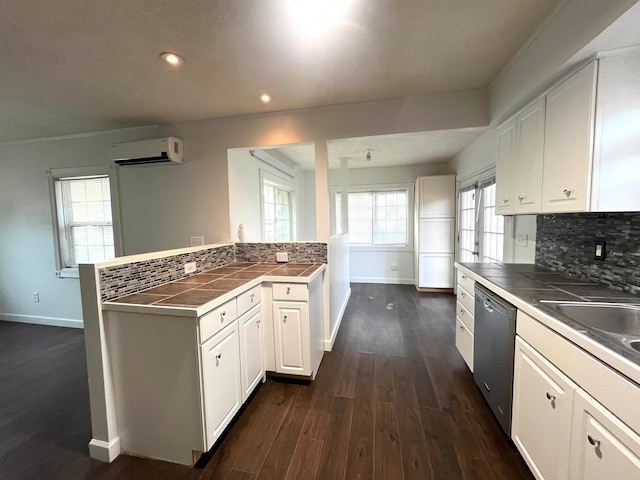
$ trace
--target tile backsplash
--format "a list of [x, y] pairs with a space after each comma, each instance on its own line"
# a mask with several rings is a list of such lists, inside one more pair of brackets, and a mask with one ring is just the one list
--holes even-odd
[[[536, 254], [535, 263], [571, 277], [592, 281], [615, 289], [636, 295], [640, 293], [640, 213], [618, 213], [604, 214], [578, 213], [573, 214], [537, 215]], [[594, 259], [595, 241], [606, 241], [606, 255], [604, 261]]]
[[[101, 297], [103, 302], [186, 277], [234, 262], [234, 244], [228, 244], [197, 251], [153, 259], [106, 267], [99, 270]], [[184, 265], [188, 262], [196, 262], [197, 268], [194, 273], [184, 274]]]
[[314, 263], [316, 264], [327, 263], [327, 244], [319, 242], [291, 242], [279, 243], [258, 242], [254, 243], [236, 243], [236, 261], [253, 262], [274, 262], [276, 252], [288, 252], [288, 263]]

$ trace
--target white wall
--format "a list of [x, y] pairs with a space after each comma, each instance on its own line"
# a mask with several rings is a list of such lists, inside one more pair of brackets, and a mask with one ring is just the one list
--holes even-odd
[[[277, 145], [306, 142], [316, 142], [316, 184], [324, 187], [315, 189], [316, 201], [316, 238], [321, 241], [329, 241], [327, 198], [327, 141], [340, 138], [485, 126], [488, 120], [488, 97], [486, 91], [471, 91], [414, 98], [186, 123], [35, 142], [22, 142], [0, 145], [0, 318], [29, 320], [47, 323], [60, 318], [78, 322], [81, 318], [79, 287], [77, 279], [56, 279], [53, 240], [46, 170], [50, 168], [109, 163], [111, 143], [173, 134], [184, 139], [185, 165], [119, 169], [124, 253], [131, 254], [189, 246], [189, 236], [202, 235], [207, 243], [230, 239], [229, 199], [227, 153], [230, 148]], [[40, 291], [40, 303], [33, 303], [31, 291]]]
[[350, 268], [349, 255], [348, 234], [341, 234], [343, 235], [332, 236], [329, 242], [328, 249], [329, 308], [330, 312], [330, 321], [327, 329], [325, 327], [325, 350], [330, 351], [335, 341], [341, 321], [351, 293], [350, 282]]
[[[350, 278], [352, 282], [369, 283], [414, 284], [414, 236], [410, 235], [410, 248], [371, 248], [355, 246], [350, 246]], [[451, 173], [450, 166], [446, 163], [377, 168], [365, 168], [349, 169], [349, 186], [379, 186], [403, 184], [408, 184], [413, 192], [415, 179], [421, 176], [438, 175]], [[341, 170], [330, 170], [329, 174], [330, 186], [334, 188], [340, 188]], [[413, 229], [414, 206], [412, 201], [409, 207], [409, 222]], [[391, 270], [393, 265], [397, 270]]]

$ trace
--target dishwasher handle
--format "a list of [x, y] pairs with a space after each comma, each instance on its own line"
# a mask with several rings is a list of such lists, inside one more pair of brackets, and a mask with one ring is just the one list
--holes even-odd
[[488, 312], [493, 313], [495, 310], [490, 304], [485, 301], [482, 301], [483, 306]]

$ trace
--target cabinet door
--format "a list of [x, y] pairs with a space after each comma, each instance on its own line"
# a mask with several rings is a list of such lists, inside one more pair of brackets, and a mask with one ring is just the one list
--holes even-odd
[[273, 316], [276, 347], [276, 372], [281, 373], [301, 375], [310, 375], [310, 338], [308, 314], [308, 305], [303, 302], [273, 302]]
[[548, 480], [556, 479], [560, 480], [568, 477], [567, 459], [569, 455], [569, 447], [574, 389], [573, 384], [557, 369], [517, 336], [515, 354], [512, 429], [511, 437], [536, 478]]
[[242, 400], [245, 401], [264, 376], [264, 358], [262, 318], [260, 307], [256, 307], [239, 319], [240, 339], [240, 346], [242, 381]]
[[419, 282], [418, 286], [421, 288], [453, 288], [453, 254], [420, 254], [418, 263], [419, 275]]
[[498, 143], [497, 148], [496, 175], [496, 214], [514, 214], [514, 193], [515, 187], [514, 182], [515, 178], [513, 174], [515, 158], [516, 124], [515, 119], [513, 119], [502, 125], [497, 131], [497, 139]]
[[627, 480], [635, 480], [640, 478], [640, 437], [627, 427], [618, 419], [601, 405], [579, 389], [575, 394], [574, 411], [574, 420], [572, 432], [570, 466], [570, 478], [577, 480], [600, 480], [604, 479]]
[[455, 176], [451, 175], [445, 176], [424, 177], [418, 178], [419, 190], [419, 208], [420, 218], [439, 217], [455, 217]]
[[557, 86], [547, 94], [546, 109], [542, 206], [544, 212], [587, 211], [589, 206], [594, 127], [595, 101], [596, 62], [591, 62], [569, 78]]
[[515, 199], [514, 213], [541, 213], [542, 179], [545, 126], [545, 102], [544, 98], [532, 104], [516, 117], [516, 158], [514, 174], [515, 182]]
[[421, 219], [419, 226], [419, 251], [423, 253], [453, 253], [454, 235], [454, 218], [444, 218], [438, 219], [434, 218], [432, 219]]
[[201, 346], [201, 353], [206, 441], [207, 448], [210, 448], [226, 427], [239, 409], [242, 403], [239, 347], [237, 322], [234, 322]]
[[457, 349], [460, 353], [468, 367], [473, 373], [473, 354], [474, 338], [471, 332], [458, 316], [456, 319], [456, 327], [455, 344]]

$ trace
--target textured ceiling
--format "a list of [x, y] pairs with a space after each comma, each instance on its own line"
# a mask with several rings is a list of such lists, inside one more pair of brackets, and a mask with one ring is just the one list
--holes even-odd
[[[126, 127], [378, 100], [487, 87], [494, 77], [556, 5], [558, 0], [464, 0], [380, 1], [352, 0], [340, 22], [310, 36], [313, 28], [291, 12], [305, 0], [108, 0], [0, 0], [2, 64], [0, 68], [0, 142]], [[177, 70], [161, 62], [157, 56], [163, 51], [174, 51], [184, 56], [187, 62]], [[266, 90], [274, 99], [267, 107], [257, 97]], [[324, 4], [335, 4], [337, 0], [324, 0]]]

